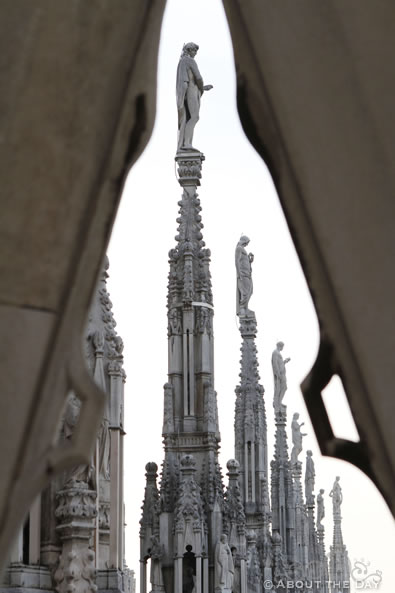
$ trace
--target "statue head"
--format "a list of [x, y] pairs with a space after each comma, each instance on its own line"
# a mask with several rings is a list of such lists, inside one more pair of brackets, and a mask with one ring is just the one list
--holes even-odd
[[249, 244], [250, 240], [246, 235], [242, 235], [240, 238], [239, 243], [240, 244], [243, 246], [245, 246]]
[[324, 489], [320, 489], [320, 491], [319, 491], [321, 495], [324, 494]]
[[220, 539], [221, 543], [226, 544], [227, 542], [227, 535], [223, 534], [220, 537]]
[[336, 481], [339, 482], [340, 480], [340, 476], [336, 476]]
[[194, 57], [196, 54], [199, 48], [199, 46], [193, 42], [189, 42], [185, 44], [184, 45], [182, 51], [182, 56], [187, 56]]
[[294, 413], [293, 416], [293, 420], [297, 420], [299, 417], [299, 413]]
[[281, 341], [278, 341], [276, 345], [278, 350], [281, 351], [283, 349], [284, 345], [285, 344]]
[[306, 452], [308, 457], [311, 457], [313, 454], [311, 450], [307, 450], [307, 452]]

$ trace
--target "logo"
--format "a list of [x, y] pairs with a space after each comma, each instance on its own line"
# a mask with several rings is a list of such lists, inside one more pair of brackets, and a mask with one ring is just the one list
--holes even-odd
[[355, 586], [356, 590], [378, 590], [382, 579], [382, 571], [378, 570], [373, 572], [370, 568], [370, 562], [363, 559], [354, 561], [354, 564], [350, 572], [351, 579], [355, 582]]

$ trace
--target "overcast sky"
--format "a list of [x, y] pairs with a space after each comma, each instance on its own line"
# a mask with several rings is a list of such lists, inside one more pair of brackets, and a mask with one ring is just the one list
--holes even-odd
[[[194, 145], [206, 155], [200, 192], [204, 239], [213, 254], [211, 267], [215, 310], [215, 387], [217, 391], [221, 437], [220, 461], [225, 475], [227, 459], [234, 457], [234, 390], [238, 380], [241, 339], [236, 324], [234, 250], [241, 233], [251, 238], [249, 248], [255, 255], [253, 266], [254, 293], [250, 302], [258, 321], [258, 347], [261, 381], [264, 386], [269, 435], [269, 460], [273, 455], [273, 383], [270, 357], [277, 341], [285, 341], [284, 355], [292, 360], [287, 366], [288, 388], [284, 401], [287, 406], [289, 426], [294, 412], [298, 411], [308, 433], [300, 459], [304, 462], [306, 449], [313, 450], [316, 473], [316, 489], [325, 488], [326, 516], [324, 520], [328, 553], [332, 535], [332, 504], [328, 495], [337, 474], [341, 476], [344, 500], [342, 508], [344, 538], [351, 561], [362, 559], [370, 562], [369, 571], [382, 570], [383, 576], [379, 593], [393, 593], [392, 573], [394, 534], [393, 520], [381, 496], [368, 478], [351, 464], [321, 457], [299, 386], [314, 362], [319, 342], [318, 324], [308, 289], [270, 176], [263, 162], [250, 145], [242, 130], [237, 113], [234, 63], [230, 36], [221, 2], [217, 0], [168, 0], [162, 31], [159, 60], [157, 114], [154, 132], [148, 146], [128, 177], [109, 249], [110, 265], [108, 287], [113, 303], [118, 332], [124, 338], [127, 379], [125, 390], [125, 457], [126, 559], [138, 578], [140, 509], [144, 491], [144, 465], [153, 460], [160, 466], [163, 458], [162, 437], [163, 384], [167, 381], [167, 332], [166, 299], [169, 250], [175, 246], [176, 222], [181, 189], [176, 180], [174, 161], [177, 138], [177, 115], [175, 97], [175, 74], [183, 43], [194, 40], [200, 47], [196, 59], [205, 82], [215, 87], [203, 96], [199, 122], [195, 128]], [[357, 439], [338, 380], [328, 387], [337, 435]]]

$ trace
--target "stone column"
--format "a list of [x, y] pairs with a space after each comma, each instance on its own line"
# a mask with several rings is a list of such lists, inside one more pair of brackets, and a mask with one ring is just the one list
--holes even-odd
[[110, 460], [110, 547], [109, 560], [110, 568], [114, 569], [118, 569], [119, 555], [119, 532], [118, 534], [120, 515], [120, 499], [119, 501], [120, 489], [120, 431], [118, 428], [110, 428], [110, 449], [111, 453]]
[[251, 500], [254, 504], [255, 502], [255, 451], [255, 443], [251, 441]]
[[248, 443], [244, 442], [244, 475], [245, 497], [246, 503], [249, 499], [249, 473], [248, 452]]
[[208, 557], [204, 557], [203, 560], [203, 593], [209, 593], [209, 568]]
[[124, 522], [125, 524], [124, 515], [123, 486], [124, 476], [124, 437], [125, 433], [122, 429], [120, 432], [120, 448], [119, 469], [120, 473], [119, 484], [119, 514], [118, 537], [118, 566], [121, 571], [124, 567]]
[[182, 576], [183, 564], [183, 559], [182, 557], [178, 557], [175, 559], [174, 568], [175, 586], [174, 593], [183, 593], [183, 580]]
[[55, 513], [58, 521], [57, 529], [62, 543], [62, 551], [59, 558], [59, 564], [54, 576], [56, 590], [60, 593], [95, 593], [97, 589], [95, 583], [95, 555], [92, 547], [95, 526], [96, 508], [96, 491], [90, 490], [87, 483], [77, 482], [58, 492], [57, 497], [58, 505]]
[[15, 564], [21, 564], [23, 561], [23, 524], [19, 530], [17, 535], [11, 548], [10, 563]]
[[142, 560], [140, 560], [140, 593], [147, 593], [146, 588], [147, 590], [146, 579], [146, 561]]
[[30, 511], [29, 530], [29, 564], [36, 565], [40, 564], [41, 531], [41, 495], [39, 494], [34, 501]]
[[203, 557], [200, 556], [196, 557], [196, 576], [195, 589], [195, 593], [202, 593], [202, 558]]
[[110, 425], [109, 429], [110, 433], [110, 536], [109, 567], [112, 569], [119, 569], [122, 565], [122, 534], [123, 530], [122, 493], [122, 461], [121, 426], [121, 405], [123, 397], [123, 380], [122, 357], [118, 356], [109, 363], [108, 371], [111, 379], [110, 386], [111, 395], [110, 400]]

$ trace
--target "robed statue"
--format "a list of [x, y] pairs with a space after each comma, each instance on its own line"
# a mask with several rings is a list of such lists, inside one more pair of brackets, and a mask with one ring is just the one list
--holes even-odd
[[191, 42], [184, 44], [177, 70], [176, 89], [176, 93], [178, 116], [178, 141], [177, 150], [196, 150], [192, 145], [193, 135], [195, 126], [199, 119], [200, 103], [200, 99], [204, 91], [212, 89], [212, 85], [204, 85], [202, 77], [194, 58], [199, 48], [197, 44]]
[[235, 256], [235, 261], [237, 277], [236, 310], [237, 315], [242, 316], [247, 315], [251, 312], [248, 308], [249, 301], [253, 292], [252, 273], [251, 265], [254, 259], [253, 253], [247, 253], [245, 248], [249, 243], [250, 239], [246, 236], [242, 235], [236, 247]]
[[301, 428], [304, 424], [303, 422], [299, 424], [298, 420], [299, 418], [299, 414], [294, 412], [293, 419], [291, 424], [292, 436], [293, 448], [291, 452], [291, 465], [295, 465], [298, 461], [298, 456], [302, 451], [303, 447], [302, 446], [302, 440], [306, 433], [301, 433]]
[[234, 566], [233, 559], [226, 535], [222, 534], [216, 546], [215, 553], [215, 593], [232, 593], [234, 574]]
[[320, 489], [319, 493], [317, 497], [317, 528], [319, 530], [323, 530], [322, 521], [325, 516], [325, 512], [324, 499], [323, 495], [324, 493], [324, 489]]
[[343, 501], [342, 489], [341, 489], [339, 481], [341, 477], [337, 476], [332, 489], [329, 494], [329, 495], [332, 499], [333, 509], [333, 514], [336, 515], [340, 514], [340, 508]]
[[290, 357], [284, 360], [281, 353], [284, 347], [284, 343], [280, 340], [277, 344], [275, 349], [272, 354], [272, 365], [274, 380], [274, 394], [273, 405], [277, 413], [281, 410], [282, 403], [287, 387], [286, 370], [285, 365], [290, 361]]

